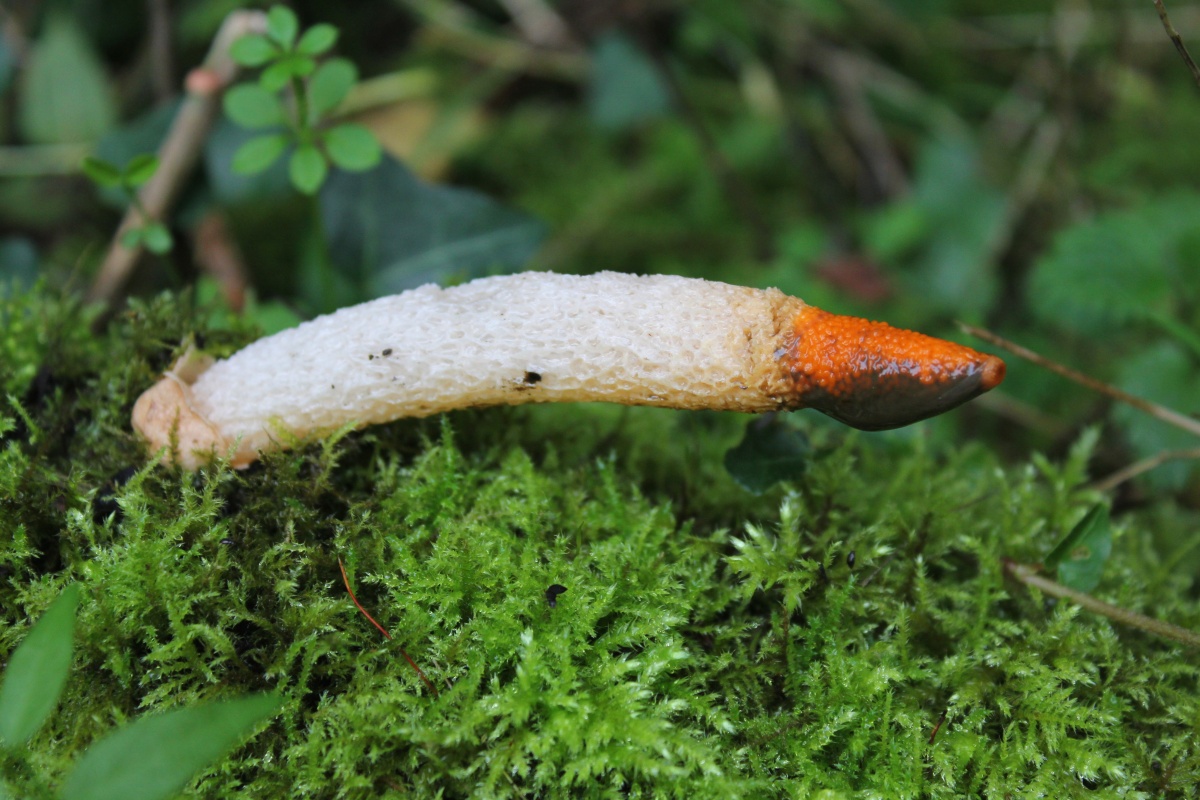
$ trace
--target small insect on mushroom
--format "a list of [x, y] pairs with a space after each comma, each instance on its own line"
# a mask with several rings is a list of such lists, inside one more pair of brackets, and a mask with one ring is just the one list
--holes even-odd
[[761, 290], [675, 276], [639, 276], [607, 272], [584, 277], [535, 272], [481, 279], [448, 289], [430, 285], [334, 312], [256, 342], [222, 361], [186, 354], [134, 405], [133, 425], [154, 451], [190, 470], [231, 452], [234, 467], [246, 467], [266, 451], [284, 446], [278, 433], [300, 438], [335, 430], [350, 422], [362, 426], [469, 407], [536, 402], [598, 401], [677, 408], [753, 412], [813, 408], [859, 429], [877, 430], [901, 426], [944, 412], [998, 385], [1005, 374], [1002, 360], [967, 347], [871, 321], [828, 313], [773, 289]]

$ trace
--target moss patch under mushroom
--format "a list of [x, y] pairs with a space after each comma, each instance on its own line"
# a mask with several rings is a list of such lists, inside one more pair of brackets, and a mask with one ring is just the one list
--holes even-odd
[[[965, 443], [943, 450], [902, 435], [879, 438], [817, 429], [817, 457], [803, 482], [755, 499], [720, 472], [720, 452], [738, 439], [736, 417], [586, 406], [465, 412], [444, 420], [409, 420], [272, 455], [243, 473], [224, 467], [191, 474], [150, 466], [126, 423], [133, 400], [199, 331], [209, 349], [234, 349], [254, 334], [239, 322], [213, 327], [211, 312], [174, 297], [135, 307], [94, 338], [83, 313], [36, 292], [0, 303], [0, 381], [7, 396], [0, 411], [0, 654], [9, 652], [66, 582], [83, 587], [76, 658], [64, 702], [33, 744], [35, 764], [53, 776], [95, 738], [135, 714], [264, 689], [281, 691], [286, 708], [266, 730], [192, 785], [196, 797], [606, 796], [826, 797], [1187, 796], [1200, 779], [1200, 699], [1196, 653], [1034, 595], [1003, 577], [1000, 557], [1036, 563], [1096, 498], [1078, 491], [1087, 454], [1081, 450], [1061, 466], [1001, 466], [991, 454]], [[1193, 576], [1155, 561], [1153, 541], [1195, 537], [1195, 520], [1162, 508], [1123, 518], [1098, 596], [1196, 630], [1200, 620]], [[396, 639], [386, 643], [354, 607], [341, 583], [337, 560], [343, 559], [359, 599]], [[440, 691], [435, 698], [401, 655], [410, 654]]]

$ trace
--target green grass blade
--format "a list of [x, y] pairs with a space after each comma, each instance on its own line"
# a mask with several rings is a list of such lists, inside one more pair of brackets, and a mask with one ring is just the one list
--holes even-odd
[[0, 741], [9, 747], [26, 742], [41, 727], [52, 711], [64, 686], [70, 667], [75, 614], [79, 599], [79, 589], [75, 584], [67, 587], [48, 609], [10, 658], [0, 690]]
[[182, 709], [155, 716], [141, 718], [108, 736], [88, 749], [64, 783], [60, 797], [64, 800], [165, 800], [177, 794], [195, 773], [220, 759], [255, 726], [276, 711], [280, 701], [276, 695], [256, 695], [250, 697]]

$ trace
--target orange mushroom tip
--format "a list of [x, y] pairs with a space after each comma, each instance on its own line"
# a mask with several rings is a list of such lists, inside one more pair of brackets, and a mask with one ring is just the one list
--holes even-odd
[[1005, 363], [1000, 359], [951, 342], [864, 319], [832, 314], [808, 305], [793, 318], [792, 343], [781, 354], [794, 385], [796, 407], [813, 408], [852, 427], [871, 431], [900, 427], [945, 412], [997, 386], [1005, 378]]

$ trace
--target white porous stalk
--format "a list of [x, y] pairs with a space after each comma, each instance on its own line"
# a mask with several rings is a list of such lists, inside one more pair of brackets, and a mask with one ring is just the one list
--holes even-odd
[[803, 304], [775, 290], [758, 290], [687, 278], [604, 273], [583, 277], [538, 272], [477, 280], [448, 290], [431, 285], [341, 310], [261, 340], [200, 372], [177, 369], [139, 400], [133, 422], [153, 446], [175, 445], [180, 463], [189, 468], [235, 448], [234, 465], [248, 465], [261, 451], [277, 447], [281, 430], [300, 437], [330, 431], [351, 422], [363, 425], [469, 407], [530, 402], [581, 401], [758, 411], [780, 407], [779, 353], [786, 323]]

